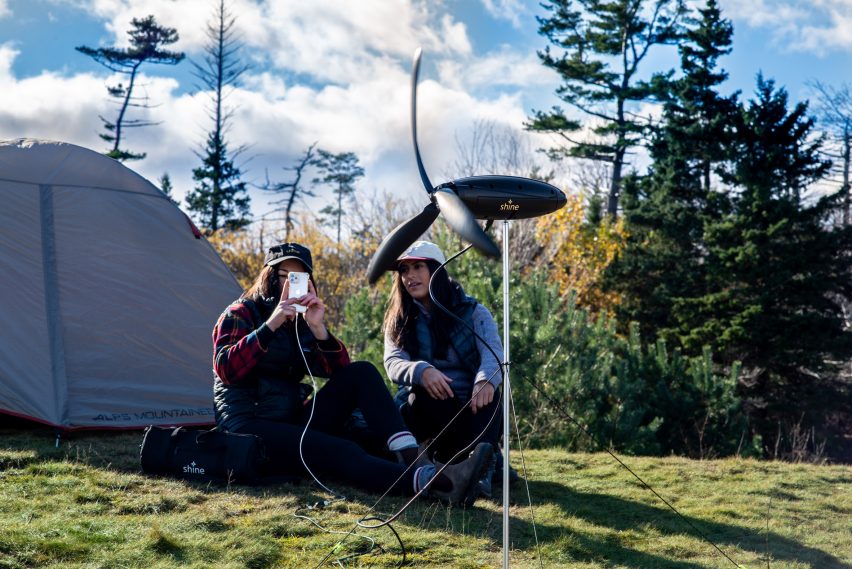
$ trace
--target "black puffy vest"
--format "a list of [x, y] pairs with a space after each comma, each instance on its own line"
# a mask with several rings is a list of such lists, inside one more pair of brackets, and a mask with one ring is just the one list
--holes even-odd
[[[227, 385], [214, 375], [214, 399], [217, 425], [227, 430], [236, 431], [249, 420], [254, 418], [285, 422], [297, 422], [301, 414], [302, 404], [309, 389], [300, 383], [307, 371], [302, 357], [299, 353], [294, 324], [290, 323], [282, 326], [277, 330], [266, 351], [252, 370], [236, 384]], [[267, 319], [262, 314], [271, 314], [274, 304], [263, 303], [259, 306], [249, 299], [240, 299], [241, 303], [250, 309], [255, 330]], [[307, 325], [301, 325], [299, 329], [302, 348], [307, 349], [316, 342]]]

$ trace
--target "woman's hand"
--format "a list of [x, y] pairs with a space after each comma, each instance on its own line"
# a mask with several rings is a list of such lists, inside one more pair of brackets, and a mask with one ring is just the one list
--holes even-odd
[[450, 386], [453, 380], [435, 368], [430, 367], [423, 371], [421, 378], [421, 384], [430, 396], [434, 399], [443, 400], [454, 397], [454, 394]]
[[494, 398], [495, 390], [494, 385], [486, 381], [482, 381], [475, 384], [473, 390], [473, 394], [471, 404], [471, 413], [476, 414], [478, 410], [483, 408], [490, 404]]
[[315, 338], [320, 341], [328, 339], [329, 333], [324, 323], [324, 318], [325, 308], [324, 304], [317, 295], [313, 282], [308, 280], [308, 294], [297, 300], [299, 304], [307, 309], [304, 315], [305, 320], [312, 332]]
[[297, 299], [288, 299], [287, 296], [289, 292], [289, 280], [284, 280], [281, 295], [279, 302], [266, 322], [267, 326], [274, 331], [278, 329], [282, 324], [295, 318], [297, 313], [295, 308], [292, 305], [297, 303]]

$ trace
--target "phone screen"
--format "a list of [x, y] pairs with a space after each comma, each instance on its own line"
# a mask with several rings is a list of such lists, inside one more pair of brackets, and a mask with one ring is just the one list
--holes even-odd
[[298, 298], [308, 294], [308, 285], [309, 275], [305, 272], [290, 272], [288, 276], [289, 284], [289, 298]]

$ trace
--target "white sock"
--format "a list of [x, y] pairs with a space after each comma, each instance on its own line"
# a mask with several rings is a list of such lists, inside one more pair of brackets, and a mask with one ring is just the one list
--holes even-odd
[[409, 448], [417, 448], [418, 445], [416, 440], [410, 432], [406, 431], [401, 431], [391, 436], [387, 442], [388, 449], [393, 452]]

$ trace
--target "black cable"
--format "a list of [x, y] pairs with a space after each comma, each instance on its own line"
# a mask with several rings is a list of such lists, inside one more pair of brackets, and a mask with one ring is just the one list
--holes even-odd
[[501, 384], [505, 377], [505, 372], [503, 369], [503, 363], [501, 359], [491, 347], [468, 323], [445, 307], [435, 298], [432, 286], [432, 281], [437, 273], [442, 270], [446, 271], [445, 266], [466, 252], [471, 249], [472, 245], [469, 245], [449, 258], [436, 269], [430, 278], [429, 287], [429, 293], [431, 301], [441, 310], [449, 316], [464, 325], [489, 351], [498, 363], [501, 374]]
[[[387, 526], [394, 534], [400, 546], [402, 554], [402, 559], [397, 567], [401, 567], [405, 565], [407, 561], [407, 553], [405, 548], [404, 543], [400, 536], [394, 527], [388, 523]], [[362, 518], [362, 521], [366, 521], [374, 519], [382, 521], [378, 516], [372, 516], [367, 518]]]
[[[450, 420], [440, 432], [434, 437], [432, 442], [428, 445], [418, 454], [418, 458], [428, 451], [431, 446], [467, 408], [471, 404], [472, 399], [465, 403], [462, 407]], [[391, 516], [386, 523], [394, 521], [421, 495], [427, 490], [430, 484], [428, 484], [420, 490], [398, 511]], [[432, 480], [440, 474], [460, 456], [474, 446], [474, 442], [459, 451], [448, 460], [440, 469], [436, 470]], [[480, 435], [480, 438], [487, 431], [497, 414], [500, 407], [496, 405], [491, 417]], [[365, 520], [363, 518], [355, 524], [365, 528], [373, 528], [380, 527], [384, 524], [372, 525], [366, 525], [362, 523]], [[408, 466], [399, 477], [391, 486], [391, 488], [397, 484], [413, 465], [416, 461]], [[372, 510], [383, 499], [388, 495], [389, 489], [377, 501], [371, 509]]]
[[[428, 484], [420, 490], [394, 514], [386, 520], [378, 516], [363, 517], [357, 521], [353, 527], [332, 549], [319, 563], [316, 567], [320, 567], [332, 554], [337, 547], [344, 543], [357, 527], [368, 529], [378, 528], [387, 525], [396, 535], [396, 530], [389, 525], [401, 516], [413, 502], [429, 488], [431, 484]], [[432, 287], [433, 278], [438, 271], [445, 270], [446, 265], [470, 249], [469, 245], [448, 259], [430, 276], [429, 287], [430, 297], [439, 308], [462, 322], [489, 351], [500, 365], [480, 389], [495, 376], [498, 370], [501, 374], [501, 378], [505, 378], [505, 372], [500, 358], [488, 344], [465, 322], [450, 312], [434, 298]], [[500, 408], [500, 404], [496, 405], [488, 422], [481, 432], [470, 445], [460, 450], [435, 472], [432, 481], [466, 451], [473, 447], [476, 442], [488, 431]], [[464, 411], [472, 402], [476, 391], [472, 393], [471, 399], [467, 401], [438, 434], [418, 455], [418, 460], [423, 453], [427, 453], [429, 448]], [[400, 481], [416, 462], [416, 459], [412, 464], [407, 466], [400, 476], [378, 499], [367, 511], [373, 511], [376, 507], [387, 495], [394, 486]], [[373, 520], [381, 522], [374, 525], [368, 525], [363, 522]], [[402, 540], [398, 538], [400, 542], [402, 547]]]
[[[501, 382], [505, 377], [505, 372], [500, 358], [487, 342], [466, 322], [450, 311], [435, 298], [432, 286], [435, 275], [442, 270], [446, 270], [445, 266], [469, 250], [473, 245], [469, 245], [449, 258], [436, 269], [430, 277], [428, 288], [430, 298], [435, 305], [450, 316], [463, 324], [488, 350], [498, 363], [497, 369], [479, 389], [483, 388], [485, 383], [489, 383], [498, 370], [501, 374]], [[488, 430], [496, 417], [497, 413], [500, 408], [498, 403], [495, 407], [489, 420], [479, 435], [473, 439], [471, 443], [457, 452], [435, 473], [433, 480], [449, 465], [460, 456], [472, 449]], [[430, 444], [419, 454], [418, 458], [427, 450], [471, 404], [474, 396], [478, 393], [478, 390], [472, 393], [471, 397], [434, 438]], [[419, 491], [397, 512], [387, 521], [394, 521], [428, 488], [424, 488]], [[365, 528], [381, 527], [382, 524], [372, 525], [362, 525], [363, 519], [356, 523]], [[403, 473], [403, 475], [411, 468], [410, 464]], [[386, 491], [379, 499], [379, 501], [387, 495]], [[393, 484], [398, 483], [402, 476]]]
[[[536, 529], [534, 510], [529, 489], [529, 476], [527, 472], [517, 421], [517, 416], [514, 412], [514, 400], [513, 395], [510, 391], [509, 395], [512, 403], [512, 410], [516, 426], [516, 433], [518, 437], [518, 446], [521, 457], [532, 522], [536, 543], [540, 567], [542, 564], [542, 560], [541, 551]], [[440, 304], [434, 296], [432, 291], [430, 278], [430, 286], [429, 290], [432, 301], [447, 314], [465, 326], [482, 344], [486, 346], [498, 362], [501, 373], [503, 389], [506, 389], [505, 380], [505, 372], [503, 363], [497, 355], [478, 333], [466, 322]], [[464, 249], [449, 259], [436, 270], [435, 273], [444, 268], [445, 265], [471, 248], [472, 244]], [[504, 433], [504, 446], [508, 448], [510, 438], [509, 433]], [[489, 220], [486, 229], [490, 226], [492, 220]], [[508, 413], [509, 409], [504, 409], [504, 413]]]

